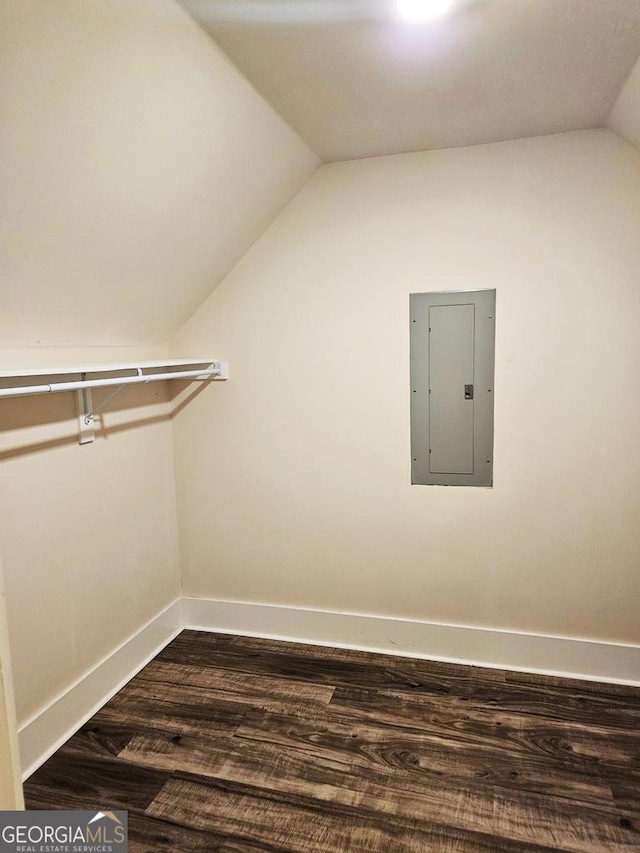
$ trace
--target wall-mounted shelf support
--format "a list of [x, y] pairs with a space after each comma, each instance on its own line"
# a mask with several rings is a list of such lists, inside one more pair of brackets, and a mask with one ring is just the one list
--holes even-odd
[[[93, 405], [91, 388], [83, 388], [76, 391], [77, 398], [78, 420], [78, 440], [81, 445], [93, 442], [95, 435], [95, 428], [93, 414]], [[83, 374], [83, 379], [85, 378], [85, 374]]]

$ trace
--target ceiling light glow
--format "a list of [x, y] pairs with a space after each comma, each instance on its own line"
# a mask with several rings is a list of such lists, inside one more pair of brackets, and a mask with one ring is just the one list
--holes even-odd
[[418, 21], [431, 20], [442, 16], [452, 9], [454, 0], [396, 0], [398, 12], [404, 18], [414, 21]]

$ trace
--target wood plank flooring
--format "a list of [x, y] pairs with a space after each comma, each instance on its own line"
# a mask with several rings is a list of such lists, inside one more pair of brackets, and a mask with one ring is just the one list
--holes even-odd
[[640, 851], [640, 689], [240, 637], [184, 631], [25, 783], [27, 808], [128, 809], [131, 853], [255, 853], [334, 853], [338, 851], [394, 853], [595, 853]]

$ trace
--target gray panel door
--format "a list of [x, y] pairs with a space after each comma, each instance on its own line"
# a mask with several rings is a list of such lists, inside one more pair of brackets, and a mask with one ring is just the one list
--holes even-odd
[[491, 486], [493, 479], [493, 395], [495, 316], [495, 291], [485, 291], [424, 293], [411, 295], [411, 424], [412, 484]]
[[475, 306], [471, 304], [461, 305], [432, 306], [429, 310], [429, 433], [430, 439], [429, 468], [432, 473], [473, 474], [473, 460], [474, 400], [465, 398], [465, 387], [474, 384], [474, 322]]

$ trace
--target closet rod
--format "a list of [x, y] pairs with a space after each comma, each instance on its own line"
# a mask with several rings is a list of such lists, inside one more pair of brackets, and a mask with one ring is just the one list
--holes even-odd
[[[25, 386], [19, 386], [11, 388], [0, 389], [0, 398], [42, 394], [55, 392], [74, 391], [84, 389], [120, 385], [145, 383], [153, 381], [188, 378], [196, 378], [207, 379], [223, 375], [223, 370], [220, 363], [215, 363], [208, 367], [195, 370], [169, 372], [145, 375], [140, 372], [134, 376], [114, 378], [94, 379]], [[109, 369], [105, 367], [105, 372]]]

